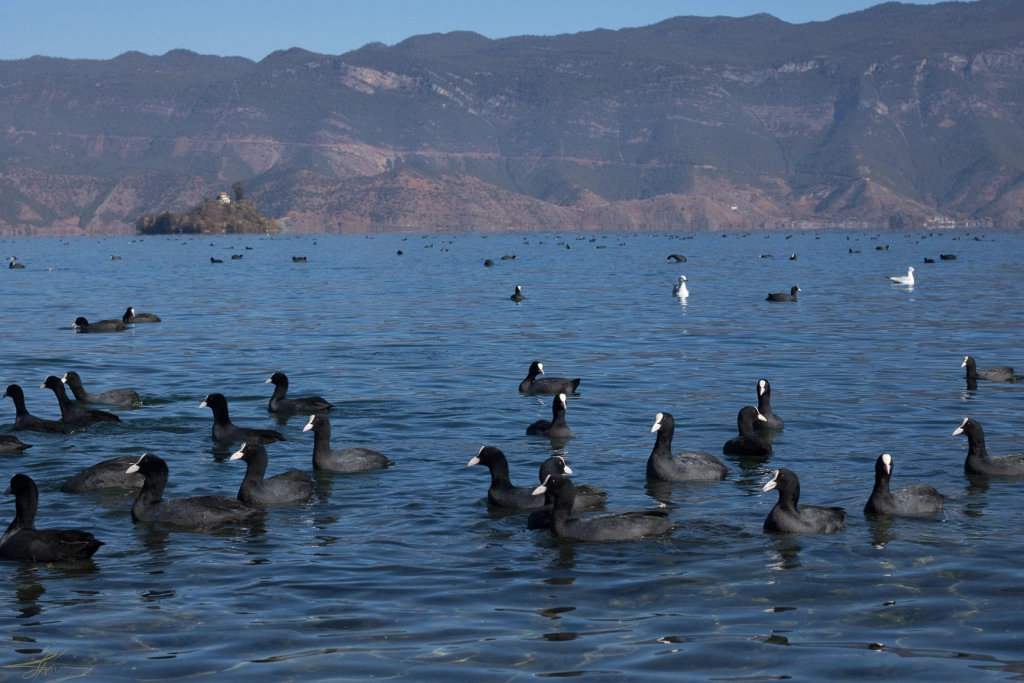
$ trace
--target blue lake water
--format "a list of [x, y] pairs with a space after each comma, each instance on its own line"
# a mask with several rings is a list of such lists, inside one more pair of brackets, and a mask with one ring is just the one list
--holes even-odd
[[[17, 256], [25, 269], [2, 269], [1, 384], [21, 384], [32, 414], [58, 419], [53, 392], [37, 389], [46, 376], [77, 370], [91, 392], [131, 386], [145, 397], [141, 407], [119, 411], [123, 425], [98, 425], [66, 435], [17, 433], [34, 447], [21, 456], [0, 456], [0, 483], [23, 471], [41, 488], [37, 526], [86, 528], [106, 543], [89, 563], [0, 563], [0, 622], [9, 644], [0, 651], [0, 679], [241, 680], [257, 675], [284, 679], [520, 679], [567, 676], [715, 680], [1007, 679], [1024, 675], [1023, 480], [969, 481], [963, 473], [967, 439], [951, 434], [968, 415], [983, 424], [990, 454], [1024, 450], [1024, 382], [967, 387], [960, 361], [970, 353], [983, 366], [1009, 364], [1024, 372], [1020, 233], [830, 232], [804, 233], [436, 235], [2, 239], [0, 254]], [[390, 470], [319, 476], [312, 503], [272, 507], [255, 525], [198, 533], [132, 524], [130, 494], [61, 494], [66, 476], [109, 457], [155, 452], [170, 464], [169, 497], [236, 493], [245, 468], [211, 440], [212, 413], [198, 404], [212, 391], [226, 394], [235, 424], [282, 430], [288, 441], [269, 446], [270, 472], [311, 468], [312, 439], [303, 416], [280, 421], [266, 412], [273, 370], [289, 375], [291, 397], [319, 394], [333, 401], [333, 446], [375, 447], [397, 463]], [[485, 443], [505, 451], [516, 485], [537, 484], [537, 467], [556, 449], [546, 438], [525, 436], [526, 425], [550, 416], [551, 397], [521, 397], [516, 388], [534, 358], [552, 375], [583, 378], [566, 414], [576, 436], [562, 448], [578, 481], [607, 489], [606, 512], [665, 507], [678, 527], [667, 537], [623, 543], [571, 543], [525, 528], [526, 515], [487, 509], [488, 471], [465, 465]], [[777, 466], [800, 475], [804, 503], [844, 505], [849, 514], [844, 532], [783, 538], [763, 534], [761, 524], [778, 497], [760, 490]], [[675, 448], [718, 454], [731, 470], [720, 484], [651, 484], [644, 475], [659, 411], [676, 417]], [[893, 488], [927, 481], [949, 496], [943, 513], [930, 518], [868, 519], [862, 513], [882, 451], [894, 457]], [[745, 463], [720, 454], [762, 376], [771, 382], [773, 409], [786, 423], [767, 462]], [[72, 320], [118, 317], [128, 305], [164, 318], [117, 334], [74, 334]], [[797, 284], [797, 303], [768, 303], [765, 295]], [[686, 274], [691, 294], [684, 304], [670, 294], [679, 274]], [[888, 283], [912, 264], [918, 279], [912, 288]], [[13, 426], [13, 402], [0, 402], [0, 433]], [[13, 498], [6, 496], [0, 520], [13, 518]], [[669, 253], [685, 254], [687, 264], [666, 263]], [[517, 283], [528, 299], [508, 300]]]

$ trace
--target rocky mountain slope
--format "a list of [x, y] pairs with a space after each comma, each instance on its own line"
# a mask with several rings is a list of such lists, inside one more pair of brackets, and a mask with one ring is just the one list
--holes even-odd
[[391, 47], [375, 44], [336, 57], [293, 49], [274, 53], [258, 62], [175, 51], [156, 57], [131, 52], [106, 61], [37, 58], [0, 62], [0, 234], [129, 233], [140, 214], [184, 210], [241, 180], [258, 209], [288, 231], [380, 231], [751, 228], [796, 222], [915, 226], [938, 214], [1013, 228], [1024, 224], [1024, 4], [1015, 0], [979, 0], [922, 6], [889, 3], [825, 22], [791, 25], [764, 14], [741, 19], [682, 17], [643, 28], [492, 40], [470, 33], [417, 36]]

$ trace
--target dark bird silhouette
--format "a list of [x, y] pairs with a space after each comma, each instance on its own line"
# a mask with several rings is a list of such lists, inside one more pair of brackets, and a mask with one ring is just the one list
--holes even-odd
[[[601, 505], [607, 500], [608, 496], [607, 492], [600, 488], [587, 484], [578, 485], [574, 483], [575, 489], [575, 497], [573, 517], [579, 517], [578, 510]], [[551, 528], [551, 517], [554, 505], [554, 495], [549, 491], [544, 491], [544, 505], [530, 512], [527, 522], [527, 528], [531, 530]], [[568, 475], [573, 473], [563, 457], [558, 455], [553, 455], [543, 462], [539, 469], [539, 478], [541, 485], [551, 476], [558, 475]]]
[[74, 371], [68, 371], [63, 377], [61, 381], [70, 387], [76, 400], [87, 402], [114, 405], [122, 405], [129, 406], [141, 403], [141, 397], [136, 391], [128, 388], [115, 389], [97, 393], [91, 393], [86, 390], [79, 374]]
[[329, 418], [325, 415], [314, 414], [303, 428], [303, 432], [312, 430], [314, 434], [314, 444], [312, 457], [314, 470], [319, 470], [345, 473], [381, 469], [394, 465], [394, 462], [378, 451], [360, 447], [354, 447], [336, 450], [331, 449], [331, 424]]
[[15, 517], [0, 540], [0, 559], [40, 562], [63, 562], [89, 559], [103, 544], [92, 533], [73, 529], [35, 529], [35, 521], [38, 504], [38, 490], [35, 483], [29, 476], [20, 473], [13, 475], [6, 493], [15, 495], [16, 512]]
[[289, 383], [288, 377], [282, 372], [275, 372], [264, 382], [274, 384], [274, 390], [268, 405], [268, 412], [287, 415], [299, 413], [303, 414], [320, 413], [330, 411], [333, 406], [327, 400], [319, 396], [306, 397], [291, 399], [287, 398]]
[[535, 360], [530, 366], [526, 378], [519, 384], [519, 392], [528, 395], [547, 395], [570, 394], [575, 392], [579, 385], [581, 380], [577, 378], [573, 379], [557, 377], [544, 377], [538, 379], [538, 375], [544, 375], [543, 364]]
[[551, 532], [558, 537], [584, 541], [613, 541], [634, 540], [650, 536], [662, 535], [671, 531], [673, 526], [665, 510], [653, 510], [606, 514], [589, 517], [573, 516], [575, 500], [575, 486], [569, 478], [561, 475], [548, 476], [545, 483], [533, 490], [535, 494], [551, 493], [554, 499], [551, 517]]
[[69, 433], [72, 426], [59, 421], [43, 419], [29, 413], [25, 405], [24, 391], [18, 384], [10, 384], [6, 389], [3, 396], [12, 398], [15, 405], [16, 413], [14, 431], [32, 431], [44, 433]]
[[970, 475], [1024, 476], [1024, 453], [1010, 453], [992, 456], [987, 453], [984, 432], [980, 424], [972, 418], [965, 418], [959, 427], [954, 431], [953, 435], [966, 434], [968, 441], [969, 449], [964, 465], [965, 474]]
[[754, 422], [764, 420], [763, 416], [752, 406], [745, 406], [739, 411], [737, 418], [738, 436], [729, 439], [723, 446], [723, 453], [727, 455], [754, 457], [766, 457], [772, 454], [772, 447], [770, 443], [755, 434], [754, 429]]
[[14, 435], [0, 435], [0, 454], [6, 455], [19, 454], [19, 455], [29, 448], [33, 448], [31, 444], [27, 444], [23, 442]]
[[793, 285], [789, 293], [783, 292], [779, 292], [769, 293], [766, 298], [767, 301], [776, 302], [793, 302], [797, 301], [797, 292], [802, 291], [798, 286]]
[[779, 498], [764, 522], [763, 528], [765, 532], [783, 534], [822, 533], [834, 533], [840, 531], [845, 524], [846, 512], [839, 506], [823, 506], [799, 505], [800, 491], [799, 481], [795, 473], [784, 468], [773, 471], [772, 479], [762, 487], [763, 493], [777, 488]]
[[212, 429], [212, 438], [216, 441], [223, 443], [232, 443], [242, 441], [250, 441], [254, 443], [265, 444], [286, 440], [284, 436], [276, 430], [251, 428], [236, 426], [230, 420], [227, 400], [222, 393], [212, 393], [198, 406], [199, 408], [208, 407], [213, 411], [214, 421]]
[[81, 316], [76, 318], [71, 328], [80, 333], [102, 333], [119, 332], [126, 329], [126, 325], [121, 320], [115, 319], [106, 319], [90, 324], [86, 318]]
[[758, 401], [757, 410], [765, 420], [755, 420], [753, 424], [755, 430], [775, 430], [780, 431], [784, 429], [784, 424], [781, 418], [773, 413], [770, 400], [771, 392], [771, 386], [767, 379], [760, 379], [757, 384], [757, 389]]
[[238, 500], [248, 505], [257, 506], [308, 501], [314, 492], [314, 483], [307, 473], [299, 470], [291, 470], [267, 478], [268, 456], [266, 449], [263, 445], [245, 442], [239, 450], [230, 456], [231, 460], [243, 460], [247, 465], [245, 474], [237, 495]]
[[122, 317], [123, 324], [156, 323], [161, 322], [160, 316], [150, 313], [137, 313], [133, 307], [129, 306]]
[[875, 464], [875, 480], [873, 490], [864, 508], [864, 514], [907, 515], [928, 515], [940, 512], [946, 497], [929, 484], [917, 484], [910, 487], [891, 491], [890, 482], [893, 466], [892, 456], [886, 453], [879, 456]]
[[56, 396], [60, 409], [63, 423], [75, 426], [86, 427], [100, 422], [117, 423], [121, 422], [120, 418], [115, 414], [102, 410], [80, 406], [71, 401], [68, 397], [63, 382], [55, 376], [50, 375], [46, 379], [39, 389], [51, 389]]
[[492, 446], [483, 446], [473, 458], [468, 462], [467, 467], [482, 464], [490, 471], [491, 483], [488, 489], [487, 499], [490, 504], [506, 509], [523, 510], [539, 508], [543, 506], [545, 498], [543, 493], [534, 493], [534, 487], [517, 487], [511, 483], [507, 458], [501, 450]]
[[526, 428], [526, 435], [540, 435], [555, 439], [571, 439], [574, 435], [565, 420], [566, 405], [566, 394], [561, 393], [552, 400], [552, 420], [537, 420]]
[[648, 478], [666, 481], [717, 481], [726, 476], [728, 469], [719, 459], [708, 453], [697, 451], [683, 451], [677, 454], [672, 454], [672, 441], [674, 433], [674, 418], [669, 412], [657, 413], [651, 432], [657, 432], [655, 444], [647, 462], [646, 472]]
[[246, 522], [260, 514], [260, 509], [247, 505], [236, 498], [224, 496], [202, 496], [164, 500], [163, 495], [168, 479], [169, 471], [165, 461], [158, 456], [147, 453], [127, 469], [127, 473], [141, 472], [146, 479], [131, 509], [131, 515], [134, 522], [158, 523], [174, 527], [189, 528], [201, 528]]
[[998, 382], [1010, 382], [1015, 380], [1014, 368], [1009, 366], [995, 366], [987, 368], [978, 369], [974, 358], [966, 355], [961, 367], [966, 368], [966, 380], [973, 380], [981, 379]]
[[111, 458], [100, 462], [81, 470], [64, 481], [61, 487], [61, 491], [67, 493], [77, 493], [108, 489], [134, 490], [140, 488], [144, 483], [144, 476], [139, 473], [127, 473], [126, 469], [132, 465], [139, 459], [134, 456], [128, 455]]

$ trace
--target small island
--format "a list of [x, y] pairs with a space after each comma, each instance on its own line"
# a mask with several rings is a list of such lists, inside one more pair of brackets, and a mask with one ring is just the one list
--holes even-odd
[[258, 211], [253, 203], [245, 198], [244, 186], [239, 181], [233, 185], [235, 196], [234, 200], [223, 190], [218, 196], [206, 199], [199, 205], [183, 213], [167, 211], [157, 214], [144, 214], [137, 219], [135, 224], [137, 232], [145, 235], [168, 234], [272, 234], [280, 232], [280, 228], [275, 220], [266, 217]]

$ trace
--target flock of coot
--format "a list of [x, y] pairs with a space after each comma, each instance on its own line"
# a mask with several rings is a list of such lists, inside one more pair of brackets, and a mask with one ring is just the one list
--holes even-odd
[[[230, 459], [243, 461], [247, 468], [236, 497], [208, 496], [168, 499], [162, 497], [170, 474], [165, 460], [155, 455], [123, 456], [100, 462], [68, 478], [60, 488], [70, 493], [108, 488], [139, 489], [130, 514], [135, 522], [156, 523], [179, 528], [198, 528], [241, 523], [261, 513], [263, 505], [306, 502], [314, 495], [314, 482], [306, 472], [294, 470], [267, 477], [268, 459], [265, 445], [285, 439], [277, 430], [242, 427], [231, 423], [226, 397], [211, 392], [198, 407], [209, 407], [213, 414], [212, 438], [219, 443], [243, 443]], [[483, 446], [467, 465], [484, 465], [492, 476], [486, 499], [491, 506], [529, 512], [527, 528], [548, 530], [560, 537], [586, 541], [628, 540], [668, 533], [674, 528], [664, 509], [585, 516], [580, 511], [604, 504], [608, 493], [591, 485], [576, 485], [567, 475], [573, 473], [560, 455], [552, 456], [540, 466], [538, 486], [513, 486], [506, 456], [494, 446]], [[87, 531], [34, 528], [39, 492], [31, 477], [20, 473], [13, 476], [7, 493], [16, 496], [16, 516], [0, 539], [0, 558], [51, 562], [89, 558], [104, 544]], [[121, 422], [118, 416], [92, 405], [137, 406], [142, 400], [133, 389], [117, 389], [94, 393], [87, 391], [79, 374], [70, 370], [62, 378], [47, 376], [40, 388], [52, 389], [62, 414], [58, 422], [37, 417], [28, 412], [22, 387], [9, 384], [3, 396], [12, 398], [15, 408], [14, 430], [65, 433], [100, 422]], [[311, 415], [303, 431], [314, 431], [313, 470], [352, 472], [386, 468], [394, 463], [381, 453], [366, 448], [331, 449], [330, 403], [321, 397], [288, 398], [288, 377], [278, 371], [265, 381], [275, 386], [267, 408], [270, 413]], [[800, 481], [793, 471], [779, 467], [761, 490], [777, 490], [778, 500], [763, 523], [764, 532], [785, 534], [832, 533], [843, 528], [847, 514], [841, 507], [800, 504]], [[658, 413], [651, 429], [657, 436], [645, 470], [649, 479], [667, 481], [718, 481], [727, 476], [728, 467], [712, 454], [698, 451], [672, 452], [675, 421], [670, 413]], [[875, 486], [864, 508], [864, 514], [929, 515], [940, 512], [945, 496], [926, 483], [890, 491], [893, 458], [883, 453], [875, 463]], [[765, 459], [772, 455], [771, 442], [760, 435], [764, 430], [783, 431], [785, 423], [771, 410], [769, 381], [760, 378], [756, 386], [758, 406], [743, 406], [737, 416], [737, 435], [723, 444], [723, 454], [745, 458]], [[534, 361], [519, 386], [521, 395], [552, 395], [552, 420], [540, 420], [526, 427], [526, 434], [545, 436], [558, 443], [574, 437], [566, 421], [567, 397], [578, 390], [580, 378], [545, 377], [542, 363]], [[969, 449], [964, 468], [967, 475], [1024, 476], [1024, 452], [989, 457], [980, 423], [967, 417], [953, 433], [967, 435]], [[80, 316], [72, 327], [79, 333], [118, 332], [133, 324], [160, 321], [154, 314], [138, 314], [129, 306], [123, 317], [90, 323]], [[1013, 367], [978, 368], [972, 356], [963, 360], [968, 384], [981, 380], [1004, 382], [1016, 380]], [[12, 435], [1, 435], [0, 454], [20, 453], [31, 447]], [[790, 293], [770, 293], [769, 301], [795, 301], [799, 287], [794, 285]], [[685, 277], [681, 276], [673, 294], [686, 297]], [[901, 285], [912, 281], [912, 267], [905, 278], [890, 278]], [[511, 298], [518, 302], [525, 298], [517, 285]], [[71, 388], [75, 401], [68, 397], [64, 385]]]
[[[175, 528], [203, 528], [240, 523], [262, 513], [262, 506], [285, 503], [303, 503], [313, 498], [314, 482], [306, 472], [294, 470], [267, 477], [268, 455], [264, 445], [285, 439], [277, 430], [242, 427], [231, 423], [226, 397], [212, 392], [198, 407], [210, 407], [214, 417], [211, 437], [219, 443], [244, 443], [229, 459], [244, 461], [246, 468], [237, 496], [202, 496], [168, 499], [163, 496], [169, 475], [167, 463], [157, 455], [122, 456], [99, 462], [69, 477], [61, 486], [63, 492], [74, 493], [104, 489], [139, 489], [131, 510], [132, 521], [163, 524]], [[16, 496], [15, 517], [0, 540], [0, 559], [50, 562], [89, 559], [103, 544], [89, 532], [75, 529], [37, 529], [34, 524], [38, 505], [38, 488], [30, 476], [20, 473], [13, 476], [7, 493]], [[3, 395], [12, 399], [15, 409], [14, 432], [68, 433], [101, 422], [121, 422], [119, 416], [92, 405], [138, 406], [143, 400], [133, 389], [114, 389], [91, 394], [78, 373], [70, 370], [61, 379], [53, 375], [46, 377], [40, 388], [53, 390], [61, 413], [61, 420], [47, 420], [31, 414], [26, 407], [24, 391], [18, 384], [8, 385]], [[310, 414], [303, 431], [313, 431], [312, 469], [339, 472], [355, 472], [386, 468], [395, 463], [381, 453], [365, 448], [331, 448], [330, 403], [321, 397], [288, 398], [288, 376], [276, 371], [265, 381], [275, 386], [267, 411], [279, 415]], [[112, 319], [90, 324], [80, 316], [72, 327], [79, 333], [118, 332], [135, 323], [161, 321], [153, 314], [138, 314], [129, 306], [122, 320]], [[19, 454], [32, 447], [13, 435], [0, 435], [0, 454]], [[69, 399], [65, 386], [70, 387], [76, 400]]]

